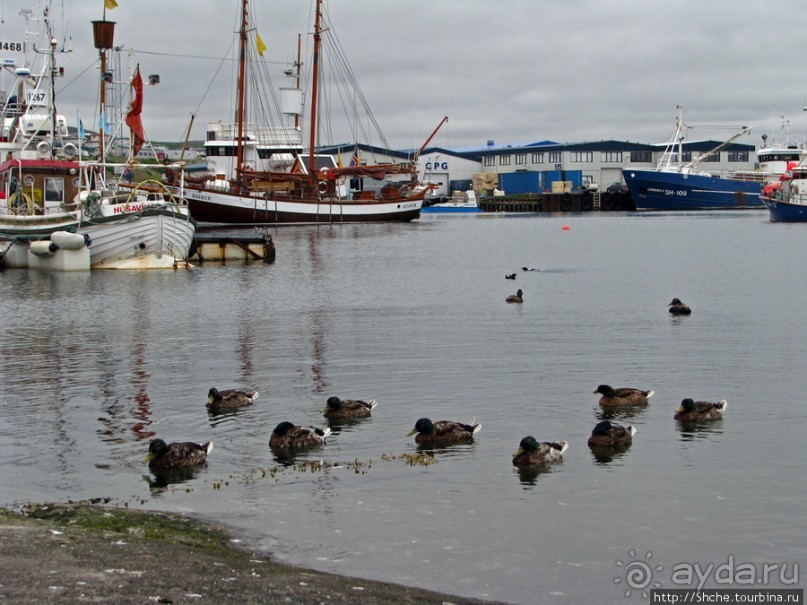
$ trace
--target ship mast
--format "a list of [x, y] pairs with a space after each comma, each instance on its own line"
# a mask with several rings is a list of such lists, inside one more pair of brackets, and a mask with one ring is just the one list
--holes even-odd
[[237, 92], [237, 127], [238, 131], [237, 136], [237, 171], [240, 172], [243, 164], [244, 155], [243, 144], [244, 116], [246, 101], [245, 79], [246, 71], [247, 33], [247, 8], [248, 0], [242, 0], [242, 17], [240, 31], [240, 43], [239, 70]]
[[311, 181], [315, 183], [316, 179], [315, 163], [314, 158], [316, 144], [317, 118], [316, 118], [318, 94], [319, 68], [319, 56], [321, 37], [321, 0], [316, 0], [313, 53], [312, 72], [312, 91], [309, 150], [309, 173]]

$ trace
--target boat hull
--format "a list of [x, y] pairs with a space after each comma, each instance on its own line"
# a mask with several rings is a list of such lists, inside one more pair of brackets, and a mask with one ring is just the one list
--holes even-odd
[[637, 210], [680, 210], [761, 208], [763, 205], [760, 199], [761, 183], [756, 181], [746, 181], [699, 174], [645, 170], [624, 169], [623, 175]]
[[69, 215], [59, 221], [51, 220], [49, 228], [35, 217], [27, 223], [16, 220], [10, 224], [4, 220], [0, 221], [0, 250], [4, 266], [22, 268], [30, 266], [28, 253], [32, 244], [50, 238], [52, 234], [72, 231], [85, 237], [90, 253], [90, 267], [94, 269], [136, 269], [171, 268], [187, 262], [191, 249], [195, 232], [195, 221], [185, 212], [177, 212], [169, 206], [159, 206], [136, 212], [81, 222]]
[[200, 223], [232, 224], [313, 224], [373, 222], [409, 222], [419, 217], [423, 199], [375, 200], [305, 201], [293, 201], [244, 196], [223, 192], [186, 188], [183, 193], [188, 203], [191, 215]]
[[432, 205], [427, 207], [423, 207], [420, 212], [423, 214], [443, 214], [447, 213], [454, 214], [458, 214], [481, 213], [482, 211], [477, 205]]
[[773, 198], [762, 196], [762, 200], [769, 212], [769, 217], [771, 222], [807, 222], [807, 204], [787, 202]]

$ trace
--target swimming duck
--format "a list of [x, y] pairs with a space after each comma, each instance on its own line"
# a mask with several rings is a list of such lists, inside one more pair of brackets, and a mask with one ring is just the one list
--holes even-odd
[[515, 295], [510, 295], [506, 298], [506, 302], [511, 303], [522, 303], [523, 301], [523, 293], [521, 289], [519, 289]]
[[593, 392], [602, 394], [598, 404], [603, 407], [614, 407], [627, 406], [648, 405], [648, 399], [655, 393], [651, 390], [642, 391], [638, 389], [625, 387], [615, 389], [608, 385], [602, 384], [597, 387]]
[[162, 470], [185, 468], [205, 463], [207, 456], [213, 449], [213, 443], [178, 442], [167, 444], [163, 439], [155, 439], [150, 442], [148, 454], [145, 459], [151, 469]]
[[632, 436], [636, 433], [636, 429], [631, 425], [623, 426], [610, 422], [606, 420], [598, 423], [593, 430], [588, 442], [589, 447], [618, 447], [631, 445], [632, 441]]
[[516, 278], [516, 274], [514, 273], [510, 274], [508, 274], [505, 276], [507, 280], [508, 279], [515, 280]]
[[277, 425], [273, 431], [270, 438], [269, 444], [271, 448], [281, 450], [302, 450], [326, 444], [326, 438], [331, 432], [331, 428], [326, 428], [322, 429], [310, 426], [297, 426], [288, 421], [284, 421]]
[[342, 400], [335, 396], [331, 396], [326, 402], [326, 406], [322, 411], [325, 417], [332, 419], [341, 419], [362, 418], [369, 417], [377, 404], [375, 400], [371, 400], [367, 402], [359, 400], [349, 400], [351, 399]]
[[525, 266], [521, 268], [523, 269], [521, 270], [526, 271], [537, 271], [537, 269], [535, 268]]
[[676, 411], [674, 418], [684, 422], [695, 422], [713, 420], [722, 418], [728, 402], [724, 399], [717, 403], [704, 401], [695, 401], [689, 397], [681, 401], [681, 405]]
[[519, 467], [538, 466], [562, 462], [562, 455], [568, 447], [568, 441], [552, 442], [539, 442], [532, 436], [528, 436], [523, 438], [520, 442], [518, 450], [514, 453], [512, 461], [513, 465]]
[[453, 444], [458, 443], [468, 443], [473, 441], [473, 435], [481, 429], [481, 424], [475, 422], [474, 418], [467, 424], [446, 420], [441, 420], [433, 423], [429, 418], [421, 418], [416, 423], [414, 427], [406, 436], [410, 436], [417, 433], [415, 441], [419, 444], [436, 446]]
[[674, 315], [690, 315], [691, 311], [690, 307], [685, 304], [678, 298], [673, 298], [671, 302], [668, 306], [669, 308], [669, 312]]
[[219, 391], [214, 387], [209, 390], [208, 399], [206, 406], [209, 411], [213, 412], [236, 409], [251, 404], [259, 397], [259, 391], [230, 389]]

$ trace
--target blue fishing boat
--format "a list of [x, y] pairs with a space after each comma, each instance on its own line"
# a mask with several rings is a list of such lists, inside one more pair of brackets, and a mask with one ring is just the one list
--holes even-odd
[[682, 163], [684, 135], [690, 127], [682, 122], [679, 106], [679, 115], [676, 130], [655, 169], [623, 168], [623, 176], [637, 210], [679, 210], [763, 208], [763, 203], [760, 197], [763, 183], [784, 173], [791, 161], [799, 162], [807, 153], [803, 148], [788, 144], [766, 146], [756, 152], [759, 169], [754, 171], [738, 171], [727, 173], [716, 173], [699, 168], [700, 163], [724, 149], [737, 139], [750, 131], [752, 127], [744, 127], [736, 134], [722, 143], [686, 163]]
[[421, 214], [438, 213], [479, 213], [483, 211], [480, 208], [474, 191], [470, 189], [466, 192], [455, 192], [455, 196], [440, 196], [425, 199], [421, 210]]
[[807, 222], [807, 166], [797, 166], [790, 169], [777, 180], [764, 185], [761, 197], [762, 201], [769, 211], [770, 222]]

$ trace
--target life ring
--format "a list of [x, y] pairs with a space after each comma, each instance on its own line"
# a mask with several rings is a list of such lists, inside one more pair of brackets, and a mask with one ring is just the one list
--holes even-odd
[[327, 182], [321, 181], [320, 181], [318, 185], [318, 191], [320, 195], [324, 195], [327, 193], [328, 187]]

